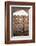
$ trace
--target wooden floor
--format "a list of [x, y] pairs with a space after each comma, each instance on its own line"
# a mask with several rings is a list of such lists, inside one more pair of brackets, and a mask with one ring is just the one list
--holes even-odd
[[18, 31], [20, 32], [14, 32], [13, 35], [16, 36], [25, 36], [29, 35], [29, 32], [28, 31], [24, 32], [26, 31], [22, 32]]

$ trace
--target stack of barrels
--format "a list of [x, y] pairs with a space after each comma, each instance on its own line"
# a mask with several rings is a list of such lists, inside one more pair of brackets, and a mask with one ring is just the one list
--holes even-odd
[[22, 16], [24, 15], [20, 16], [18, 15], [16, 16], [17, 15], [13, 16], [13, 29], [16, 33], [16, 31], [19, 32], [17, 31], [24, 32], [25, 30], [25, 32], [29, 30], [29, 16]]

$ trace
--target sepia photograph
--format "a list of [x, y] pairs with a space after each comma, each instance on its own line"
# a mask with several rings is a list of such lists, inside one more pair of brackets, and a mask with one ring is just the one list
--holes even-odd
[[[13, 36], [26, 36], [29, 35], [29, 9], [30, 9], [30, 7], [12, 7], [11, 10], [13, 12], [11, 14], [12, 15], [12, 25], [13, 25], [12, 28], [14, 29], [12, 31], [13, 32]], [[13, 14], [12, 14], [13, 13]]]

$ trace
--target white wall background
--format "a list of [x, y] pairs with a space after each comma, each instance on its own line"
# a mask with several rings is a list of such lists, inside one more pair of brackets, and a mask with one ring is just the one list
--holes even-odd
[[[0, 0], [0, 46], [36, 46], [36, 43], [27, 43], [27, 44], [9, 44], [7, 45], [5, 44], [5, 1], [7, 1], [7, 0]], [[10, 1], [22, 1], [22, 2], [36, 2], [36, 0], [10, 0]], [[9, 0], [8, 0], [9, 1]]]

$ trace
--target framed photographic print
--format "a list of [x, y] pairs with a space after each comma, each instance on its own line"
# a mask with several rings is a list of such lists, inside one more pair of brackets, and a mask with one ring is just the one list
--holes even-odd
[[33, 42], [34, 44], [35, 40], [35, 3], [29, 2], [18, 2], [6, 1], [5, 4], [5, 42], [6, 44], [19, 43], [32, 43]]

